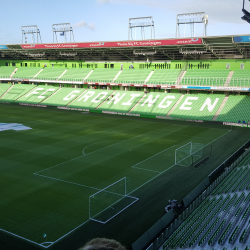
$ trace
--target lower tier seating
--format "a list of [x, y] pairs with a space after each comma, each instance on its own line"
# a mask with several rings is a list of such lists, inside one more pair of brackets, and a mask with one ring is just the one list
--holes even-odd
[[198, 120], [212, 120], [216, 112], [219, 108], [222, 102], [225, 97], [225, 95], [221, 94], [187, 94], [178, 105], [174, 110], [170, 116], [170, 117], [177, 118], [185, 119]]
[[250, 104], [250, 96], [245, 95], [241, 95], [233, 96], [235, 95], [230, 95], [224, 107], [220, 113], [216, 121], [232, 122], [236, 123], [241, 122], [241, 123], [250, 121], [250, 114], [249, 110]]

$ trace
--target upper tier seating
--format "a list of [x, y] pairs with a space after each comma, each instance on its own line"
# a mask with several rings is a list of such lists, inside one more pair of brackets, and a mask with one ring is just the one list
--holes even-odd
[[31, 67], [19, 67], [15, 74], [14, 74], [12, 78], [19, 78], [26, 79], [30, 79], [34, 78], [34, 76], [43, 68]]
[[64, 75], [60, 78], [60, 80], [69, 81], [83, 81], [89, 73], [92, 70], [90, 69], [75, 68], [71, 68], [69, 69], [68, 69]]
[[15, 101], [15, 102], [20, 103], [24, 103], [37, 104], [41, 102], [45, 99], [49, 97], [51, 95], [60, 88], [57, 87], [40, 85], [32, 90], [28, 93], [27, 93]]
[[221, 111], [217, 119], [217, 121], [231, 122], [237, 123], [239, 121], [247, 123], [250, 121], [250, 114], [249, 110], [250, 104], [250, 96], [245, 95], [241, 95], [233, 96], [235, 95], [230, 95], [226, 103], [226, 104]]
[[66, 69], [67, 68], [45, 68], [34, 78], [37, 79], [53, 80], [57, 80]]
[[92, 109], [92, 110], [96, 108], [106, 99], [112, 94], [113, 90], [101, 90], [91, 89], [93, 90], [88, 90], [86, 91], [75, 100], [73, 102], [68, 105], [68, 107], [75, 108], [88, 109]]
[[181, 94], [177, 93], [168, 93], [170, 94], [163, 93], [149, 92], [143, 99], [140, 103], [136, 105], [132, 112], [134, 114], [155, 115], [164, 116], [168, 113], [178, 100], [180, 98]]
[[65, 106], [72, 101], [77, 98], [80, 94], [84, 92], [84, 90], [82, 89], [64, 88], [60, 88], [56, 93], [45, 100], [42, 104], [52, 106]]
[[180, 70], [174, 69], [156, 69], [152, 75], [147, 83], [148, 84], [152, 84], [156, 85], [167, 84], [175, 85], [178, 76], [180, 72]]
[[148, 69], [123, 69], [121, 73], [115, 81], [115, 83], [126, 83], [139, 84], [143, 84], [149, 75], [152, 70]]
[[222, 69], [218, 70], [214, 69], [193, 69], [191, 70], [187, 70], [187, 71], [183, 79], [182, 80], [181, 84], [184, 85], [213, 86], [224, 86], [225, 83], [230, 71], [226, 69]]
[[0, 86], [0, 96], [1, 96], [13, 85], [1, 83]]
[[99, 110], [105, 110], [117, 112], [127, 112], [134, 107], [144, 94], [143, 92], [135, 91], [127, 91], [125, 92], [117, 91], [108, 98], [98, 109]]
[[[34, 85], [20, 84], [15, 84], [0, 100], [0, 101], [9, 102], [13, 102], [22, 96], [27, 93], [32, 89], [36, 87]], [[2, 85], [1, 83], [0, 87]]]
[[14, 71], [16, 67], [10, 66], [0, 66], [0, 78], [10, 78], [11, 75]]
[[246, 87], [250, 87], [250, 70], [248, 69], [243, 69], [245, 70], [239, 69], [237, 70], [234, 71], [234, 72], [231, 80], [229, 86], [234, 86], [239, 87], [237, 86]]
[[111, 83], [117, 74], [118, 74], [119, 70], [117, 69], [94, 69], [94, 70], [88, 78], [87, 81], [92, 82], [106, 82]]
[[219, 108], [225, 96], [226, 95], [220, 94], [187, 94], [178, 105], [174, 110], [170, 116], [171, 117], [184, 119], [199, 120], [212, 120], [216, 112]]

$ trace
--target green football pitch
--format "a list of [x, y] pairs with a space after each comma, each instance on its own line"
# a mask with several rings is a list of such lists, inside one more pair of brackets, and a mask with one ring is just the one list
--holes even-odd
[[[5, 235], [22, 238], [26, 242], [30, 242], [34, 245], [49, 246], [64, 239], [82, 228], [86, 227], [86, 239], [96, 235], [106, 236], [108, 233], [97, 234], [98, 230], [105, 232], [105, 228], [110, 231], [109, 225], [114, 221], [119, 221], [121, 227], [126, 229], [125, 224], [134, 217], [140, 217], [139, 209], [145, 209], [142, 202], [146, 198], [149, 205], [154, 196], [160, 192], [157, 188], [166, 188], [164, 198], [182, 198], [198, 184], [221, 162], [242, 143], [246, 140], [238, 130], [229, 130], [229, 127], [210, 127], [203, 125], [155, 120], [94, 114], [84, 114], [80, 112], [30, 107], [23, 107], [16, 105], [0, 105], [0, 123], [20, 123], [32, 129], [21, 131], [6, 130], [0, 132], [0, 231]], [[203, 169], [197, 169], [175, 165], [175, 150], [191, 141], [205, 145], [206, 154], [210, 153], [213, 145], [212, 158], [217, 154], [222, 156], [214, 159], [212, 164]], [[125, 244], [131, 244], [126, 238], [134, 240], [148, 228], [140, 228], [137, 235], [123, 237], [110, 234]], [[184, 176], [190, 178], [182, 183], [180, 189], [172, 189]], [[238, 138], [237, 142], [233, 143], [231, 149], [225, 150], [225, 143], [230, 144], [234, 138]], [[126, 210], [130, 211], [130, 218]]]

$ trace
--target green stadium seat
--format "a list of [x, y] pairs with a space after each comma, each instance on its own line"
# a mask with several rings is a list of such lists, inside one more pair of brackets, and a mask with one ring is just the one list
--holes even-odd
[[241, 95], [233, 96], [235, 95], [230, 95], [225, 105], [217, 118], [217, 121], [228, 122], [238, 123], [238, 121], [244, 122], [243, 121], [247, 123], [250, 119], [250, 113], [248, 109], [250, 104], [250, 96], [245, 95]]
[[38, 72], [43, 68], [31, 67], [19, 67], [15, 74], [14, 74], [12, 78], [30, 79], [33, 79], [36, 74], [38, 74]]
[[170, 117], [177, 118], [195, 120], [212, 120], [216, 112], [219, 108], [225, 96], [226, 95], [220, 94], [209, 94], [211, 95], [203, 94], [187, 94], [178, 105], [171, 114]]
[[144, 94], [143, 92], [129, 91], [118, 91], [113, 94], [113, 98], [112, 96], [107, 99], [98, 109], [99, 110], [117, 112], [127, 112], [133, 108], [142, 97]]
[[115, 81], [115, 83], [123, 83], [140, 84], [144, 84], [147, 78], [151, 72], [153, 70], [147, 69], [123, 69], [121, 73]]
[[0, 66], [0, 78], [10, 78], [11, 74], [13, 73], [16, 68], [17, 67], [9, 66]]
[[59, 89], [59, 87], [48, 86], [40, 85], [42, 86], [38, 86], [30, 91], [31, 92], [27, 93], [14, 102], [21, 103], [38, 104], [47, 98]]
[[90, 73], [91, 69], [79, 68], [71, 68], [67, 70], [65, 74], [61, 77], [59, 79], [63, 81], [82, 81], [86, 78], [89, 73]]
[[48, 98], [44, 101], [43, 100], [42, 104], [50, 106], [66, 106], [84, 92], [86, 90], [81, 89], [65, 88], [61, 88], [53, 95]]
[[34, 88], [36, 87], [33, 85], [19, 84], [15, 84], [0, 100], [0, 101], [5, 102], [13, 102], [19, 98], [27, 93]]
[[166, 116], [167, 114], [172, 108], [178, 100], [180, 98], [181, 94], [177, 93], [168, 93], [170, 94], [155, 92], [150, 92], [145, 96], [141, 102], [142, 103], [138, 103], [132, 111], [133, 114], [155, 115], [162, 116]]
[[90, 76], [88, 77], [87, 81], [90, 82], [102, 82], [111, 83], [117, 74], [118, 74], [119, 70], [117, 69], [94, 69]]
[[75, 100], [71, 103], [67, 106], [71, 108], [90, 109], [95, 109], [111, 95], [114, 91], [112, 90], [101, 90], [91, 89], [93, 90], [88, 90], [86, 91]]
[[13, 85], [8, 84], [0, 83], [0, 97]]

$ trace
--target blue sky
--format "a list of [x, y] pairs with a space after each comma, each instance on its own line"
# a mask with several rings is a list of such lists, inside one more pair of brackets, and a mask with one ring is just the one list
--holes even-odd
[[[209, 17], [208, 29], [207, 36], [250, 34], [250, 25], [241, 20], [242, 12], [242, 0], [137, 0], [75, 0], [71, 1], [61, 0], [44, 0], [40, 1], [28, 0], [21, 1], [13, 0], [0, 0], [1, 11], [0, 20], [0, 44], [17, 44], [22, 42], [21, 26], [33, 25], [37, 25], [40, 30], [43, 43], [53, 43], [52, 28], [52, 24], [61, 23], [70, 23], [74, 31], [75, 42], [102, 41], [107, 41], [128, 40], [128, 22], [129, 18], [148, 16], [152, 16], [155, 24], [155, 35], [156, 39], [167, 38], [174, 38], [176, 27], [176, 15], [184, 13], [205, 12]], [[202, 36], [202, 25], [196, 25], [196, 36]], [[247, 0], [245, 8], [250, 11], [250, 2]], [[140, 39], [140, 30], [138, 29], [136, 38]], [[150, 38], [150, 34], [146, 31], [146, 38]], [[184, 36], [184, 25], [182, 27], [182, 36]], [[189, 27], [187, 27], [186, 36], [189, 34]], [[30, 36], [28, 42], [32, 42]], [[61, 36], [60, 42], [63, 41]]]

